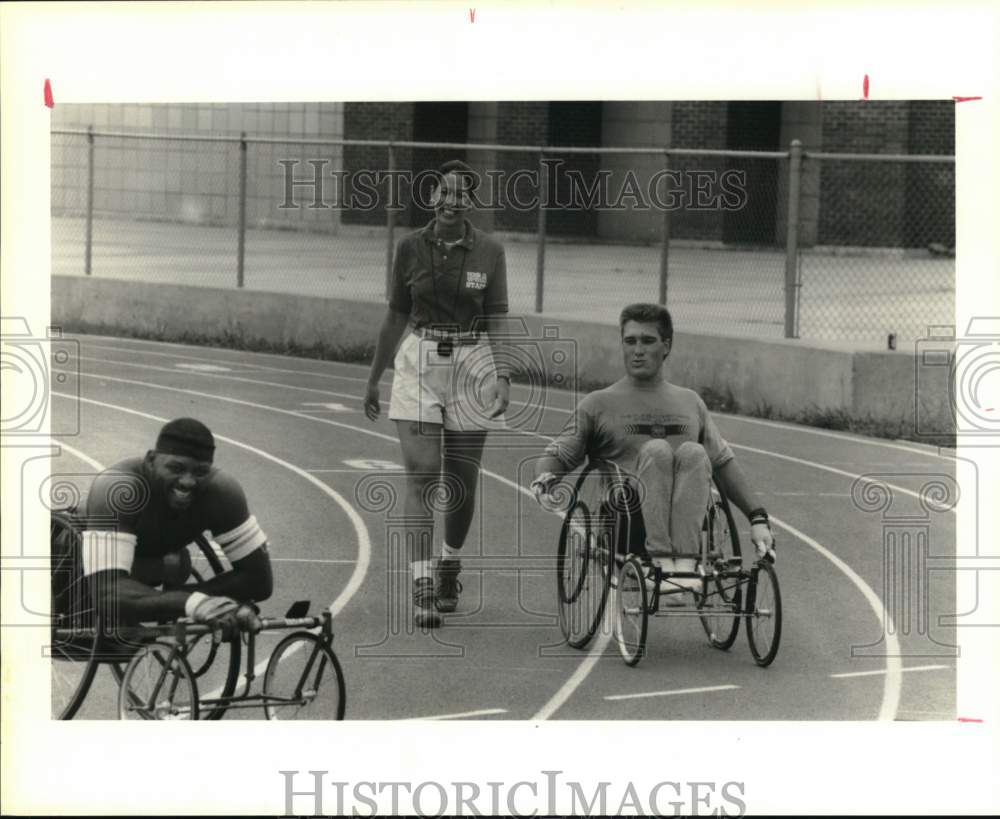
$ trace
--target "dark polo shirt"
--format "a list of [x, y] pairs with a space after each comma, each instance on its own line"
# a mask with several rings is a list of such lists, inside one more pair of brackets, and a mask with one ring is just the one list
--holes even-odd
[[393, 311], [408, 314], [414, 327], [432, 326], [463, 331], [471, 330], [474, 319], [487, 315], [508, 313], [508, 305], [505, 255], [502, 244], [465, 221], [465, 237], [450, 249], [434, 235], [434, 220], [421, 229], [405, 236], [398, 242], [395, 255], [389, 304]]

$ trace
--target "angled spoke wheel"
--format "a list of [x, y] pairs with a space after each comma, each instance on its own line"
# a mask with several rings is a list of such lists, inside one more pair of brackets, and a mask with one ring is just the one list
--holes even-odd
[[270, 720], [342, 720], [345, 714], [346, 692], [342, 669], [334, 652], [320, 637], [308, 632], [296, 632], [282, 639], [272, 653], [266, 669], [263, 686], [265, 716]]
[[704, 594], [699, 597], [699, 607], [707, 610], [700, 619], [710, 643], [715, 648], [726, 650], [732, 646], [737, 637], [742, 609], [744, 576], [725, 576], [730, 572], [735, 575], [741, 572], [740, 549], [736, 526], [728, 503], [718, 492], [713, 492], [713, 497], [705, 523], [708, 537], [707, 552], [709, 564], [705, 569], [714, 573], [706, 581]]
[[781, 637], [782, 617], [781, 597], [776, 573], [770, 561], [766, 560], [759, 560], [751, 572], [748, 593], [746, 616], [746, 622], [749, 645], [755, 661], [759, 666], [766, 667], [773, 661], [777, 653]]
[[129, 662], [123, 674], [119, 689], [119, 719], [168, 720], [197, 720], [199, 712], [197, 686], [191, 668], [181, 653], [174, 644], [157, 641], [139, 649]]
[[644, 656], [648, 622], [647, 590], [644, 571], [638, 559], [631, 555], [626, 560], [618, 575], [616, 602], [615, 634], [622, 657], [628, 666], [635, 666]]

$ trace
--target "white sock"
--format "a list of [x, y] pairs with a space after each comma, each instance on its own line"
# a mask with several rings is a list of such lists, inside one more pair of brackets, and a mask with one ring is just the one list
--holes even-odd
[[432, 565], [431, 561], [425, 560], [411, 562], [411, 569], [414, 581], [426, 578], [432, 578]]
[[451, 547], [446, 543], [442, 543], [442, 551], [441, 555], [443, 559], [458, 559], [461, 554], [461, 549]]

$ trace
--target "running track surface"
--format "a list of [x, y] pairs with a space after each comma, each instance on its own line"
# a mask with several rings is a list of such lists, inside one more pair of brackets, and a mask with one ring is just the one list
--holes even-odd
[[[460, 608], [438, 632], [413, 631], [400, 617], [411, 588], [407, 566], [394, 549], [403, 493], [401, 457], [394, 424], [386, 419], [391, 373], [382, 381], [383, 417], [368, 423], [360, 409], [366, 369], [356, 365], [107, 337], [79, 336], [81, 377], [54, 383], [54, 430], [79, 410], [79, 434], [56, 439], [63, 446], [52, 464], [53, 481], [68, 480], [84, 494], [96, 469], [149, 449], [163, 421], [186, 414], [204, 420], [217, 435], [216, 464], [238, 476], [270, 541], [277, 588], [263, 612], [280, 616], [294, 600], [311, 599], [313, 614], [328, 606], [334, 612], [335, 647], [347, 677], [348, 719], [473, 719], [954, 720], [956, 661], [954, 626], [954, 571], [924, 571], [916, 534], [926, 531], [930, 563], [955, 555], [954, 512], [925, 512], [918, 499], [923, 487], [952, 481], [957, 464], [929, 448], [717, 414], [716, 420], [775, 522], [784, 619], [781, 649], [772, 667], [760, 670], [751, 660], [742, 623], [737, 643], [727, 653], [710, 648], [697, 618], [651, 619], [646, 656], [636, 668], [625, 667], [606, 628], [583, 653], [560, 645], [552, 565], [561, 519], [537, 507], [525, 490], [546, 437], [559, 431], [575, 401], [572, 393], [551, 390], [536, 428], [491, 437], [484, 458], [477, 512], [466, 545]], [[78, 718], [114, 718], [114, 684], [104, 668]], [[877, 493], [850, 494], [859, 475], [879, 476], [893, 497], [885, 509]], [[263, 718], [258, 709], [228, 714], [227, 719]], [[527, 389], [513, 385], [513, 412]], [[748, 525], [739, 515], [741, 539], [746, 551]]]

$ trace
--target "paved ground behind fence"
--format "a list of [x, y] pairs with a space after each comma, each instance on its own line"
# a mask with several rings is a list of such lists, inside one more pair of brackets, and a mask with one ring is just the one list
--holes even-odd
[[[928, 325], [954, 323], [955, 261], [949, 258], [905, 258], [898, 254], [837, 255], [806, 251], [802, 256], [801, 338], [863, 348], [884, 347], [887, 333], [896, 333], [902, 347], [923, 336]], [[783, 337], [785, 256], [782, 252], [699, 248], [671, 246], [669, 256], [668, 305], [680, 330], [762, 338]], [[366, 301], [384, 301], [386, 254], [385, 229], [341, 226], [337, 234], [271, 230], [247, 230], [245, 250], [245, 288]], [[235, 228], [97, 218], [93, 226], [92, 274], [98, 276], [216, 287], [236, 287], [237, 232]], [[546, 244], [543, 311], [552, 315], [613, 322], [621, 306], [632, 301], [657, 300], [660, 247], [553, 242]], [[532, 236], [506, 241], [511, 313], [534, 313], [537, 245]], [[52, 218], [52, 274], [83, 275], [85, 230], [82, 218]]]

